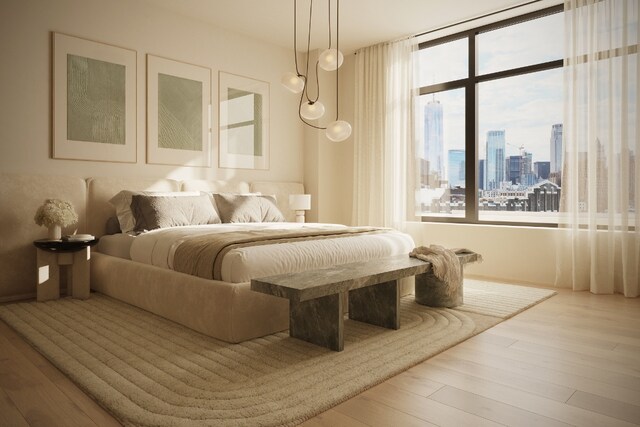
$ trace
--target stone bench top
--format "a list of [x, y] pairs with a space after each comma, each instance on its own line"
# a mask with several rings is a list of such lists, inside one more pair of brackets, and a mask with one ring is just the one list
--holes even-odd
[[[292, 301], [300, 302], [390, 281], [425, 273], [431, 270], [431, 263], [410, 257], [407, 254], [372, 260], [339, 265], [327, 268], [265, 277], [251, 280], [251, 290], [288, 299]], [[462, 265], [478, 260], [478, 254], [473, 252], [460, 252], [458, 257]]]

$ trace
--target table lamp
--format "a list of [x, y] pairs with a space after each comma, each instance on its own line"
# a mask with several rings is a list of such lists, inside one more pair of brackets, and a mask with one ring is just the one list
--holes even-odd
[[311, 210], [311, 195], [305, 194], [294, 194], [289, 196], [289, 204], [290, 208], [296, 212], [296, 222], [301, 223], [305, 223], [305, 210]]

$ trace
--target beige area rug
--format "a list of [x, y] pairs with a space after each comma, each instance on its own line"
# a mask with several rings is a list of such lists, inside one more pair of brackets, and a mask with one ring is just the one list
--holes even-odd
[[345, 321], [345, 346], [343, 352], [333, 352], [279, 333], [239, 344], [229, 344], [207, 337], [147, 312], [98, 294], [85, 301], [65, 299], [43, 303], [32, 302], [0, 306], [0, 317], [14, 328], [55, 365], [124, 424], [134, 426], [192, 426], [196, 425], [245, 426], [295, 425], [452, 346], [553, 295], [554, 291], [466, 280], [465, 285], [465, 305], [457, 309], [433, 309], [416, 304], [411, 296], [404, 297], [401, 306], [401, 329], [393, 331], [354, 321]]

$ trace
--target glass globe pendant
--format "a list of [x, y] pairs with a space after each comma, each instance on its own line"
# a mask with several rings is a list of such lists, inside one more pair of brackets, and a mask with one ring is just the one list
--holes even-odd
[[282, 85], [289, 90], [294, 93], [300, 93], [304, 88], [305, 83], [303, 78], [299, 77], [299, 76], [292, 72], [286, 72], [283, 76], [281, 80]]
[[344, 59], [343, 55], [339, 50], [332, 48], [323, 51], [320, 55], [318, 61], [318, 65], [323, 69], [327, 71], [334, 71], [342, 65]]
[[327, 138], [334, 142], [340, 142], [346, 140], [351, 135], [352, 129], [351, 125], [346, 121], [342, 120], [338, 120], [329, 124], [326, 129], [326, 134]]
[[318, 119], [324, 115], [325, 109], [324, 105], [319, 101], [311, 102], [313, 101], [309, 101], [302, 104], [300, 108], [300, 113], [302, 117], [308, 120], [314, 120]]

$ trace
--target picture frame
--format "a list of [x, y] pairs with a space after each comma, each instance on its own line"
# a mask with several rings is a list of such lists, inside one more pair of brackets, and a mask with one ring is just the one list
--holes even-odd
[[270, 143], [269, 139], [270, 131], [269, 108], [270, 104], [269, 93], [269, 83], [267, 82], [220, 71], [219, 76], [219, 168], [261, 169], [269, 170]]
[[137, 90], [136, 85], [137, 63], [137, 51], [54, 32], [52, 32], [52, 158], [57, 159], [100, 161], [136, 163], [137, 159]]
[[210, 167], [212, 158], [211, 125], [211, 69], [209, 68], [147, 54], [147, 163], [156, 164], [202, 167]]

